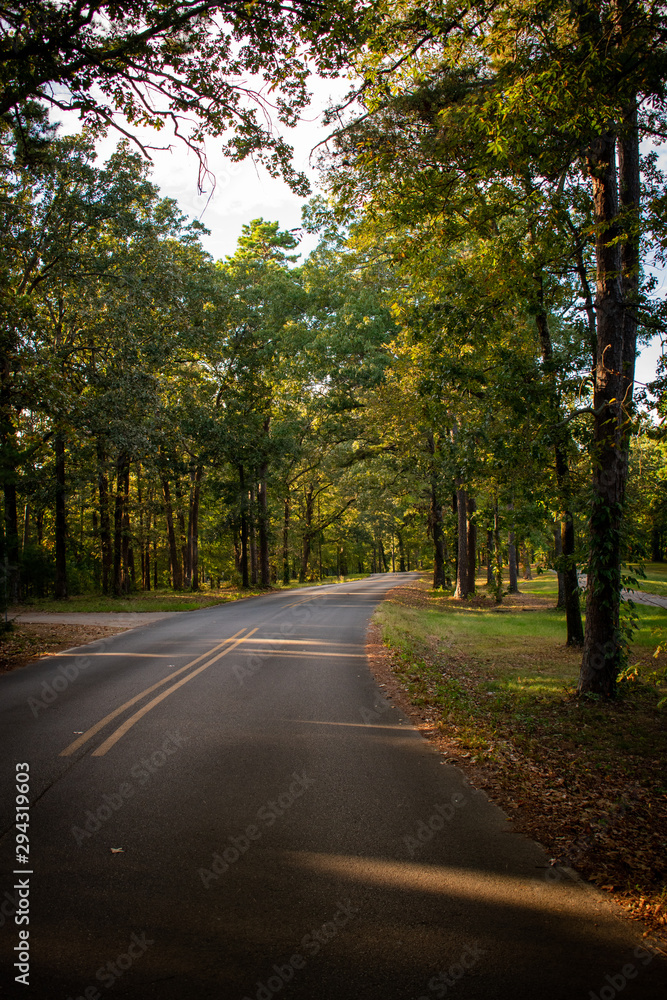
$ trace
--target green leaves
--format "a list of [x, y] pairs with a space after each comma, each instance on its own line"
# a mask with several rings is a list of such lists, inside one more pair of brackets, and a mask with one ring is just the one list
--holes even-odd
[[274, 129], [271, 118], [277, 113], [278, 121], [293, 126], [309, 99], [306, 81], [313, 68], [322, 75], [336, 73], [348, 44], [361, 38], [360, 24], [374, 4], [277, 2], [270, 0], [212, 2], [148, 3], [143, 0], [66, 5], [48, 0], [40, 3], [38, 16], [22, 2], [4, 3], [0, 12], [4, 29], [0, 38], [0, 116], [36, 99], [55, 109], [76, 111], [84, 125], [96, 138], [112, 126], [128, 134], [118, 115], [123, 115], [130, 127], [149, 126], [159, 130], [168, 125], [203, 158], [202, 143], [206, 134], [221, 139], [224, 153], [236, 159], [253, 156], [274, 175], [282, 174], [295, 191], [305, 194], [309, 189], [305, 176], [292, 167], [290, 146]]

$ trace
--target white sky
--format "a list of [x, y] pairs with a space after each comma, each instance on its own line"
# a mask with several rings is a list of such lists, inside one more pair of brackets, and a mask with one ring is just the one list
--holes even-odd
[[[174, 138], [171, 151], [152, 151], [153, 163], [152, 180], [158, 185], [163, 195], [175, 199], [188, 216], [199, 219], [211, 232], [202, 242], [206, 250], [217, 260], [234, 253], [243, 225], [256, 218], [279, 222], [281, 229], [294, 229], [301, 226], [301, 208], [305, 200], [291, 192], [284, 180], [272, 178], [265, 169], [248, 161], [235, 163], [219, 154], [215, 140], [207, 141], [206, 154], [209, 168], [217, 180], [212, 195], [210, 182], [204, 196], [197, 193], [198, 159], [181, 140]], [[311, 107], [303, 111], [301, 123], [294, 129], [280, 128], [289, 145], [294, 147], [294, 167], [308, 175], [315, 194], [317, 190], [317, 174], [310, 161], [311, 150], [330, 133], [331, 128], [324, 128], [321, 120], [324, 109], [334, 100], [342, 98], [350, 89], [350, 80], [312, 78], [310, 86], [314, 94]], [[163, 134], [147, 129], [129, 128], [146, 145], [168, 143]], [[112, 131], [106, 140], [98, 144], [100, 159], [107, 159], [121, 137]], [[306, 255], [316, 244], [316, 239], [306, 236], [301, 248]], [[78, 124], [73, 121], [65, 127], [75, 130]]]
[[[198, 163], [195, 154], [176, 144], [171, 152], [161, 152], [154, 155], [153, 181], [160, 187], [162, 194], [175, 199], [188, 216], [199, 219], [211, 232], [201, 240], [205, 248], [216, 260], [234, 253], [243, 225], [255, 218], [262, 217], [268, 221], [279, 221], [281, 229], [293, 229], [301, 226], [301, 209], [304, 199], [292, 193], [284, 181], [270, 177], [266, 170], [248, 161], [235, 163], [223, 157], [210, 142], [206, 150], [208, 165], [216, 180], [212, 194], [210, 181], [205, 183], [208, 189], [202, 196], [197, 193]], [[315, 189], [316, 173], [308, 164], [309, 151], [325, 132], [305, 122], [303, 127], [290, 137], [295, 146], [295, 167], [307, 173]], [[312, 241], [305, 249], [306, 253], [312, 248]]]

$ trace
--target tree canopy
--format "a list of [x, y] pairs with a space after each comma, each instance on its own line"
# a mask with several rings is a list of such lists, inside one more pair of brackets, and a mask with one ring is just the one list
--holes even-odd
[[292, 168], [290, 147], [273, 126], [272, 120], [293, 127], [309, 98], [306, 79], [313, 70], [324, 76], [337, 71], [350, 44], [359, 40], [358, 24], [367, 5], [311, 0], [256, 0], [252, 2], [145, 2], [141, 0], [95, 3], [42, 0], [38, 3], [0, 4], [0, 115], [20, 123], [22, 106], [35, 99], [58, 111], [74, 112], [94, 137], [112, 126], [136, 140], [136, 126], [152, 126], [158, 133], [167, 126], [200, 152], [206, 135], [222, 139], [223, 152], [235, 160], [253, 156], [275, 175], [282, 173], [295, 190], [305, 192], [308, 187], [305, 177]]
[[[662, 427], [638, 409], [634, 370], [638, 345], [664, 327], [665, 308], [648, 265], [664, 258], [665, 179], [649, 142], [665, 138], [665, 13], [652, 3], [383, 3], [40, 4], [1, 8], [0, 181], [2, 185], [0, 451], [4, 520], [3, 543], [13, 597], [95, 587], [118, 596], [133, 588], [217, 586], [223, 579], [263, 587], [333, 575], [419, 567], [462, 600], [476, 592], [482, 565], [492, 601], [518, 588], [519, 564], [558, 573], [567, 644], [584, 647], [579, 690], [611, 697], [624, 666], [632, 617], [621, 597], [624, 563], [663, 558], [666, 543]], [[307, 187], [266, 113], [293, 126], [306, 102], [309, 73], [335, 74], [345, 67], [352, 78], [350, 97], [327, 114], [333, 131], [320, 160], [324, 193], [304, 206], [303, 228], [318, 237], [318, 247], [302, 260], [298, 233], [269, 218], [248, 220], [234, 254], [215, 262], [201, 247], [202, 226], [191, 222], [152, 184], [145, 160], [124, 141], [105, 165], [96, 164], [95, 140], [108, 126], [174, 128], [197, 148], [214, 135], [232, 158], [256, 157], [303, 193]], [[83, 134], [62, 138], [47, 109], [77, 111]], [[578, 586], [582, 570], [588, 578], [584, 628]], [[657, 380], [653, 398], [664, 409], [664, 385]]]

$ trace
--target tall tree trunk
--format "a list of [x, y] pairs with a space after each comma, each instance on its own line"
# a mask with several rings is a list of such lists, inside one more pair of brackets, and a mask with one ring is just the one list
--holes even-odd
[[22, 551], [25, 551], [29, 543], [30, 533], [30, 526], [31, 510], [30, 503], [27, 501], [24, 507], [23, 525], [22, 540], [21, 545]]
[[142, 585], [146, 591], [151, 591], [151, 529], [153, 498], [153, 488], [151, 484], [147, 492], [146, 499], [146, 528], [144, 538], [144, 573]]
[[[584, 642], [584, 633], [581, 615], [577, 569], [571, 554], [563, 572], [566, 617], [567, 623], [567, 639], [566, 644], [569, 646], [582, 647]], [[575, 539], [574, 524], [571, 512], [567, 510], [561, 523], [561, 536], [563, 540], [563, 553], [574, 553], [575, 545]]]
[[[562, 542], [562, 522], [557, 518], [553, 526], [554, 538], [554, 548], [555, 562], [557, 567], [562, 566], [562, 557], [563, 553]], [[558, 595], [556, 608], [560, 609], [564, 609], [566, 605], [565, 594], [565, 579], [564, 574], [561, 569], [557, 568]]]
[[150, 543], [150, 528], [151, 516], [149, 507], [149, 512], [147, 516], [147, 528], [145, 540], [144, 557], [143, 565], [144, 567], [143, 584], [143, 589], [148, 592], [151, 590], [151, 566]]
[[65, 457], [65, 442], [61, 433], [57, 432], [54, 441], [56, 481], [55, 506], [55, 555], [56, 559], [55, 574], [55, 599], [66, 599], [68, 595], [68, 589], [66, 555], [67, 524], [66, 515], [66, 480]]
[[174, 590], [181, 590], [183, 586], [183, 580], [174, 526], [173, 510], [169, 480], [167, 478], [165, 473], [161, 478], [164, 499], [165, 515], [167, 526], [172, 586]]
[[477, 507], [476, 500], [468, 495], [466, 505], [467, 558], [468, 571], [467, 584], [467, 595], [475, 594], [476, 572], [477, 529], [474, 517]]
[[16, 484], [13, 480], [5, 483], [4, 488], [5, 550], [7, 561], [7, 595], [9, 600], [14, 603], [18, 602], [21, 598], [20, 561], [20, 547], [18, 523], [17, 498]]
[[244, 467], [240, 464], [238, 467], [240, 488], [241, 506], [241, 564], [242, 586], [245, 590], [250, 587], [248, 568], [248, 514], [247, 510], [248, 502], [245, 481]]
[[204, 468], [199, 464], [191, 473], [191, 493], [190, 498], [187, 535], [190, 571], [191, 570], [190, 589], [195, 592], [199, 590], [199, 563], [198, 540], [198, 525], [200, 506], [201, 482]]
[[113, 592], [114, 596], [121, 596], [122, 592], [122, 501], [121, 455], [118, 456], [114, 507], [113, 563]]
[[[318, 544], [318, 579], [321, 580], [324, 578], [323, 561], [322, 553], [323, 531], [321, 530], [317, 532]], [[318, 520], [320, 511], [319, 510], [319, 501], [318, 504]]]
[[127, 531], [125, 522], [126, 484], [129, 490], [129, 457], [125, 451], [121, 450], [118, 455], [116, 465], [116, 484], [114, 510], [113, 572], [113, 594], [119, 598], [125, 591], [123, 569], [127, 567]]
[[517, 562], [515, 539], [515, 533], [513, 529], [508, 532], [508, 549], [509, 593], [519, 593], [518, 583]]
[[[93, 542], [96, 543], [99, 541], [99, 515], [97, 509], [93, 508], [92, 513], [92, 534]], [[93, 566], [93, 579], [95, 588], [97, 589], [101, 587], [101, 567], [95, 559]]]
[[[565, 607], [566, 612], [567, 646], [583, 645], [583, 627], [580, 608], [577, 571], [575, 561], [575, 540], [572, 507], [572, 492], [568, 453], [570, 434], [565, 425], [561, 424], [557, 429], [554, 445], [556, 472], [562, 511], [562, 524], [571, 526], [566, 530], [562, 530], [557, 537], [556, 545], [560, 550], [555, 554], [562, 557], [563, 569], [558, 570], [559, 593], [557, 607]], [[541, 344], [543, 362], [548, 376], [553, 381], [555, 377], [551, 336], [544, 300], [542, 276], [538, 282], [538, 310], [536, 318]], [[553, 393], [554, 412], [559, 413], [559, 402], [554, 386]]]
[[259, 545], [260, 580], [262, 588], [269, 588], [271, 583], [270, 576], [269, 542], [268, 519], [267, 479], [268, 469], [267, 463], [263, 463], [260, 468], [260, 472], [258, 484], [258, 513]]
[[302, 546], [301, 565], [299, 578], [300, 582], [305, 582], [307, 577], [311, 548], [312, 528], [312, 524], [314, 513], [314, 503], [313, 488], [304, 487], [304, 499], [305, 503], [304, 514], [305, 530], [303, 536]]
[[624, 646], [619, 626], [621, 575], [621, 529], [626, 480], [629, 436], [628, 418], [631, 411], [636, 337], [635, 298], [637, 275], [632, 263], [638, 256], [639, 164], [635, 107], [628, 112], [619, 150], [620, 184], [627, 235], [619, 225], [615, 135], [603, 134], [588, 152], [588, 169], [592, 181], [596, 244], [597, 363], [595, 371], [593, 445], [593, 497], [590, 522], [590, 557], [588, 579], [585, 639], [578, 689], [580, 693], [592, 692], [608, 697], [615, 696], [617, 675], [624, 665]]
[[248, 519], [249, 525], [250, 557], [251, 581], [252, 587], [257, 586], [258, 582], [257, 548], [256, 543], [256, 499], [254, 483], [250, 488], [248, 497], [249, 505], [249, 515]]
[[136, 466], [137, 498], [138, 517], [139, 523], [138, 542], [140, 555], [141, 589], [145, 589], [146, 565], [146, 553], [144, 521], [144, 509], [142, 488], [141, 463], [137, 461]]
[[158, 588], [158, 568], [157, 545], [158, 532], [157, 521], [157, 513], [154, 513], [153, 520], [153, 540], [152, 544], [153, 556], [153, 588], [156, 592]]
[[103, 440], [98, 438], [97, 443], [98, 481], [100, 523], [100, 540], [102, 575], [102, 590], [104, 594], [108, 594], [109, 590], [112, 560], [112, 549], [109, 504], [109, 490], [106, 466], [106, 454]]
[[493, 529], [489, 528], [487, 531], [487, 586], [492, 588], [494, 580], [493, 560], [494, 544]]
[[284, 500], [283, 525], [283, 539], [282, 550], [283, 572], [283, 583], [289, 586], [290, 580], [289, 551], [289, 534], [290, 506], [289, 489], [288, 493]]
[[[444, 539], [442, 505], [439, 498], [435, 481], [432, 478], [431, 487], [430, 523], [434, 552], [433, 589], [445, 586], [445, 564], [443, 543]], [[375, 562], [375, 547], [374, 549], [374, 564]]]
[[131, 541], [131, 530], [129, 504], [130, 466], [130, 459], [128, 454], [123, 473], [123, 505], [122, 528], [122, 564], [123, 568], [122, 579], [122, 589], [124, 594], [129, 593], [135, 581], [134, 562], [134, 556]]
[[242, 562], [240, 540], [240, 525], [235, 520], [233, 527], [233, 537], [232, 535], [234, 554], [235, 570], [240, 576], [242, 569]]
[[518, 580], [517, 555], [515, 537], [514, 514], [514, 506], [512, 502], [508, 506], [508, 515], [511, 527], [508, 532], [508, 564], [509, 582], [508, 593], [519, 593]]
[[456, 584], [454, 594], [454, 598], [465, 598], [468, 593], [468, 581], [469, 577], [468, 560], [467, 517], [467, 494], [465, 489], [459, 486], [456, 493], [457, 521], [457, 557]]
[[[438, 485], [438, 477], [435, 458], [438, 447], [433, 434], [429, 432], [427, 436], [427, 446], [431, 456], [430, 469], [430, 500], [429, 525], [433, 543], [434, 553], [433, 588], [437, 589], [445, 586], [445, 566], [444, 549], [443, 512]], [[374, 564], [375, 562], [375, 549], [374, 551]]]
[[191, 585], [192, 572], [192, 568], [190, 560], [190, 551], [188, 543], [188, 534], [185, 521], [185, 512], [186, 502], [189, 507], [189, 499], [186, 498], [186, 492], [183, 487], [179, 473], [174, 476], [174, 490], [177, 502], [176, 513], [176, 519], [178, 524], [180, 543], [180, 549], [183, 569], [182, 584], [184, 588], [189, 589]]
[[6, 581], [7, 598], [17, 602], [21, 597], [19, 540], [16, 489], [16, 469], [19, 450], [13, 416], [14, 410], [14, 382], [12, 357], [15, 357], [15, 345], [19, 339], [15, 330], [7, 337], [3, 337], [3, 350], [0, 354], [0, 480], [3, 486], [4, 506], [4, 547], [2, 572], [7, 574]]
[[532, 580], [531, 562], [529, 549], [525, 539], [522, 539], [520, 548], [523, 571], [523, 580]]
[[[624, 410], [628, 418], [632, 412], [637, 339], [639, 295], [640, 246], [639, 234], [640, 186], [639, 141], [637, 103], [634, 97], [626, 106], [623, 131], [619, 143], [619, 183], [620, 203], [623, 214], [624, 239], [621, 244], [622, 288], [624, 309], [623, 316], [622, 385]], [[625, 449], [629, 448], [630, 429], [628, 419], [621, 428]]]
[[399, 572], [405, 572], [405, 554], [403, 540], [401, 532], [397, 530], [397, 537], [399, 549]]
[[566, 613], [567, 633], [566, 645], [580, 648], [584, 642], [584, 632], [581, 614], [578, 581], [578, 574], [575, 559], [575, 534], [572, 510], [570, 472], [566, 454], [561, 442], [557, 442], [555, 448], [557, 477], [563, 502], [563, 511], [561, 519], [560, 532], [563, 568], [561, 574], [563, 582], [563, 595]]
[[494, 589], [495, 601], [498, 605], [502, 602], [503, 594], [502, 561], [502, 552], [500, 542], [500, 524], [498, 498], [496, 494], [494, 505], [494, 544], [495, 558]]
[[306, 582], [311, 550], [311, 536], [307, 533], [303, 536], [301, 561], [300, 578], [299, 576], [300, 582]]

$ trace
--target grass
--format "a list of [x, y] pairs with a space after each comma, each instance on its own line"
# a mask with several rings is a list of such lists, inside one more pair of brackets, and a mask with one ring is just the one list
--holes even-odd
[[[205, 590], [195, 593], [180, 593], [165, 589], [156, 591], [132, 593], [122, 598], [102, 595], [75, 595], [66, 600], [42, 599], [33, 598], [21, 605], [14, 606], [10, 613], [15, 615], [28, 610], [38, 612], [89, 612], [98, 613], [191, 611], [266, 593], [262, 588], [253, 587], [246, 589], [230, 586], [216, 590]], [[271, 590], [288, 590], [317, 585], [325, 585], [329, 583], [347, 582], [364, 578], [367, 574], [342, 577], [324, 577], [321, 581], [292, 582], [288, 585], [275, 583]]]
[[75, 595], [66, 600], [57, 600], [48, 598], [38, 599], [31, 599], [23, 605], [13, 607], [14, 612], [29, 610], [43, 612], [140, 612], [183, 611], [194, 610], [237, 599], [241, 592], [231, 589], [201, 593], [176, 593], [172, 591], [162, 590], [132, 594], [119, 598], [102, 595]]
[[[667, 564], [661, 563], [647, 563], [643, 564], [644, 577], [636, 577], [638, 581], [637, 589], [649, 593], [661, 596], [667, 596]], [[633, 575], [636, 565], [632, 564], [623, 571], [629, 575]]]
[[[521, 595], [508, 596], [498, 608], [480, 585], [481, 596], [462, 602], [423, 583], [415, 588], [396, 589], [376, 614], [385, 643], [392, 651], [393, 673], [436, 737], [449, 741], [456, 755], [483, 772], [506, 810], [556, 856], [573, 864], [592, 879], [626, 894], [632, 906], [637, 890], [661, 906], [667, 903], [667, 773], [667, 710], [657, 707], [667, 693], [667, 656], [652, 657], [660, 632], [667, 624], [667, 610], [637, 605], [640, 624], [629, 662], [637, 665], [635, 680], [619, 684], [619, 696], [613, 704], [575, 697], [581, 652], [565, 647], [565, 613], [555, 609], [556, 579], [546, 575], [520, 582]], [[608, 844], [610, 828], [622, 831]]]
[[[464, 685], [466, 709], [474, 708], [479, 697], [494, 696], [483, 704], [490, 725], [493, 729], [517, 712], [525, 722], [530, 716], [533, 730], [541, 719], [574, 745], [589, 738], [579, 730], [583, 703], [574, 698], [582, 652], [565, 647], [565, 614], [552, 607], [526, 607], [518, 597], [513, 604], [498, 608], [485, 601], [464, 604], [428, 590], [428, 605], [419, 609], [386, 602], [379, 614], [385, 641], [411, 661], [431, 659], [427, 672], [438, 677], [438, 691], [446, 708], [449, 685], [455, 693], [455, 701], [462, 702], [461, 677], [470, 682]], [[654, 736], [665, 753], [667, 742], [661, 739], [667, 714], [657, 713], [658, 700], [667, 695], [667, 677], [650, 679], [666, 657], [653, 662], [650, 655], [658, 644], [658, 634], [667, 624], [667, 610], [637, 605], [640, 627], [631, 648], [630, 663], [638, 663], [644, 682], [620, 685], [619, 701], [655, 713], [649, 728], [652, 735], [645, 749], [651, 759]], [[618, 732], [612, 730], [598, 748], [600, 760], [629, 742], [623, 726]], [[521, 583], [522, 593], [536, 595], [547, 605], [549, 594], [541, 581]], [[588, 727], [588, 715], [598, 721], [609, 716], [608, 706], [601, 706], [597, 715], [590, 708], [583, 726]], [[646, 731], [633, 733], [637, 751], [641, 751]], [[638, 762], [627, 758], [618, 762], [624, 768], [635, 767]], [[442, 670], [447, 662], [459, 676], [452, 677], [452, 670]], [[563, 715], [557, 726], [553, 710]], [[478, 732], [477, 720], [467, 728]], [[562, 711], [564, 701], [570, 704], [567, 712]]]

